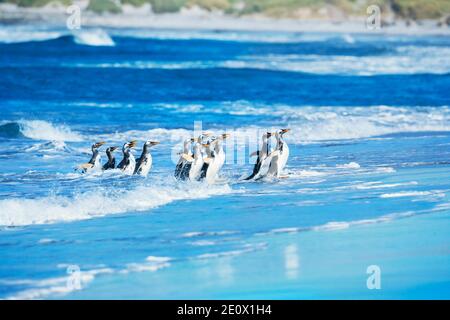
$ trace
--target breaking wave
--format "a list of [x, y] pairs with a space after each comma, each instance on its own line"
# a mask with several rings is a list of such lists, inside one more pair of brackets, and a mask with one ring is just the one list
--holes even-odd
[[104, 31], [100, 29], [95, 30], [83, 31], [78, 31], [73, 34], [74, 39], [75, 43], [83, 45], [94, 46], [115, 46], [115, 44], [111, 37]]
[[63, 141], [70, 141], [74, 142], [79, 141], [84, 141], [81, 135], [72, 131], [68, 127], [61, 125], [55, 125], [49, 122], [41, 120], [20, 120], [15, 122], [7, 122], [0, 125], [0, 136], [8, 138], [19, 138], [24, 137], [36, 140]]
[[81, 220], [113, 214], [142, 211], [148, 210], [178, 200], [206, 198], [210, 196], [224, 194], [231, 192], [231, 188], [227, 185], [208, 185], [197, 182], [194, 189], [191, 184], [181, 185], [174, 183], [156, 183], [150, 186], [140, 186], [128, 191], [121, 189], [115, 193], [113, 189], [100, 189], [78, 194], [74, 197], [62, 196], [55, 196], [33, 199], [10, 199], [0, 200], [2, 211], [0, 215], [0, 226], [19, 226]]
[[0, 43], [10, 44], [15, 43], [22, 43], [40, 41], [45, 41], [54, 40], [66, 37], [72, 37], [73, 41], [77, 44], [89, 46], [114, 46], [115, 43], [107, 32], [101, 29], [84, 29], [81, 31], [76, 31], [72, 32], [62, 29], [40, 29], [24, 27], [2, 27], [0, 30]]

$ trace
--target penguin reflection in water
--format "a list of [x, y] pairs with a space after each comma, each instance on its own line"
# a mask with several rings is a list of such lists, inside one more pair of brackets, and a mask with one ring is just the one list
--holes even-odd
[[74, 170], [78, 170], [84, 173], [85, 173], [93, 171], [101, 170], [102, 166], [101, 165], [101, 157], [98, 149], [103, 145], [106, 143], [104, 142], [97, 142], [91, 146], [92, 154], [92, 156], [89, 162], [80, 165]]

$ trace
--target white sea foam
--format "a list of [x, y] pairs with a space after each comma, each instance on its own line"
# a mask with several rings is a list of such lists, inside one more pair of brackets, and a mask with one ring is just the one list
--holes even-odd
[[5, 26], [7, 27], [0, 27], [0, 43], [18, 43], [40, 41], [46, 41], [56, 39], [65, 36], [72, 36], [75, 43], [82, 45], [93, 46], [115, 46], [114, 42], [108, 33], [102, 29], [94, 28], [83, 29], [71, 32], [66, 29], [56, 28], [45, 28], [21, 26], [13, 27]]
[[404, 46], [391, 53], [379, 55], [356, 56], [350, 55], [314, 55], [310, 54], [268, 55], [263, 55], [243, 56], [233, 60], [223, 62], [221, 67], [234, 68], [252, 68], [268, 70], [299, 72], [318, 74], [343, 74], [366, 75], [389, 74], [417, 74], [422, 73], [445, 74], [450, 72], [450, 60], [447, 58], [450, 54], [450, 48], [446, 47], [426, 46], [422, 47], [414, 46]]
[[[31, 288], [20, 291], [6, 299], [11, 300], [20, 300], [43, 299], [49, 297], [60, 297], [68, 294], [78, 289], [74, 286], [68, 285], [70, 280], [70, 275], [40, 280], [31, 280], [27, 279], [15, 280], [8, 280], [6, 279], [0, 280], [0, 285], [2, 284], [10, 286], [27, 286]], [[150, 256], [146, 258], [145, 262], [139, 263], [128, 263], [124, 268], [118, 269], [113, 269], [104, 267], [88, 270], [80, 269], [79, 277], [81, 289], [85, 287], [97, 277], [110, 274], [126, 274], [134, 272], [154, 272], [160, 269], [165, 268], [170, 266], [171, 257], [160, 257]], [[65, 269], [69, 266], [65, 264], [61, 264], [57, 267]]]
[[[27, 279], [11, 281], [5, 280], [0, 282], [11, 286], [17, 285], [21, 286], [25, 285], [31, 287], [31, 288], [19, 292], [7, 298], [9, 300], [31, 300], [42, 299], [51, 296], [63, 296], [78, 289], [74, 286], [67, 285], [70, 279], [70, 275], [67, 276], [65, 276], [40, 280], [29, 280]], [[96, 276], [101, 275], [115, 273], [111, 268], [100, 268], [99, 269], [87, 270], [80, 273], [80, 283], [82, 287], [85, 286], [94, 280]]]
[[214, 253], [207, 253], [199, 255], [194, 258], [198, 259], [210, 259], [226, 257], [241, 255], [243, 254], [252, 252], [265, 249], [268, 245], [265, 243], [255, 243], [257, 244], [252, 244], [244, 245], [242, 248], [234, 250], [220, 252]]
[[226, 230], [222, 231], [217, 231], [197, 232], [189, 232], [182, 234], [182, 238], [203, 237], [218, 236], [231, 235], [237, 233], [236, 231]]
[[21, 128], [21, 131], [23, 135], [29, 138], [37, 140], [65, 141], [83, 141], [82, 135], [72, 131], [67, 127], [63, 125], [55, 125], [49, 122], [41, 120], [20, 120], [18, 122]]
[[231, 188], [227, 185], [208, 185], [200, 183], [196, 184], [194, 189], [191, 185], [181, 185], [174, 183], [156, 182], [150, 186], [139, 186], [132, 190], [116, 192], [112, 190], [92, 190], [86, 193], [79, 194], [74, 197], [54, 196], [35, 199], [8, 199], [0, 200], [1, 211], [0, 216], [0, 226], [17, 226], [79, 220], [108, 215], [133, 211], [143, 211], [167, 204], [176, 200], [205, 198], [210, 196], [223, 194], [231, 192]]
[[141, 263], [131, 263], [127, 264], [125, 269], [119, 271], [119, 273], [125, 274], [133, 272], [154, 272], [160, 269], [165, 268], [170, 266], [170, 264], [171, 258], [167, 257], [162, 257], [150, 256], [148, 257], [147, 257], [145, 262]]
[[130, 37], [145, 39], [172, 40], [206, 40], [221, 41], [244, 42], [273, 43], [290, 43], [313, 42], [321, 42], [329, 40], [333, 38], [347, 42], [351, 35], [346, 35], [342, 36], [325, 33], [301, 33], [279, 32], [253, 32], [231, 31], [222, 32], [202, 30], [167, 30], [145, 29], [134, 29], [130, 30], [122, 29], [117, 29], [110, 32], [115, 36]]
[[357, 163], [355, 162], [351, 162], [349, 163], [344, 164], [340, 165], [337, 165], [338, 168], [351, 169], [358, 169], [362, 167]]
[[65, 66], [82, 67], [113, 68], [152, 69], [197, 69], [218, 68], [241, 69], [255, 69], [277, 71], [298, 72], [316, 74], [341, 74], [366, 76], [388, 74], [418, 74], [422, 73], [445, 74], [450, 72], [450, 59], [446, 58], [450, 55], [450, 47], [428, 46], [402, 46], [389, 53], [377, 55], [367, 55], [363, 56], [347, 55], [288, 54], [280, 54], [258, 55], [240, 56], [227, 60], [214, 60], [156, 61], [145, 60], [129, 61], [121, 61], [110, 63], [85, 63], [65, 64]]
[[143, 130], [131, 130], [123, 132], [118, 132], [111, 134], [99, 135], [95, 138], [98, 140], [118, 141], [139, 140], [148, 140], [149, 138], [162, 141], [169, 142], [179, 142], [187, 138], [191, 137], [192, 131], [185, 129], [176, 129], [154, 128], [155, 129]]
[[[243, 101], [209, 106], [199, 104], [163, 105], [154, 107], [171, 109], [175, 112], [189, 112], [193, 114], [206, 112], [236, 115], [259, 115], [264, 118], [269, 113], [272, 117], [271, 121], [278, 124], [270, 127], [252, 126], [247, 126], [235, 128], [217, 127], [206, 127], [201, 129], [214, 134], [221, 133], [225, 130], [232, 134], [230, 142], [235, 142], [239, 149], [244, 147], [247, 140], [251, 144], [258, 144], [263, 132], [267, 130], [278, 130], [281, 126], [292, 128], [285, 138], [288, 143], [307, 143], [317, 141], [357, 139], [409, 132], [429, 132], [450, 131], [450, 110], [449, 106], [433, 107], [399, 107], [381, 106], [359, 107], [321, 107], [274, 105], [270, 106], [254, 104]], [[44, 145], [34, 146], [30, 148], [45, 148], [49, 147], [53, 150], [66, 151], [70, 149], [60, 141], [85, 141], [85, 137], [80, 133], [73, 131], [65, 125], [55, 124], [41, 120], [19, 120], [21, 133], [28, 138], [55, 141], [52, 146]], [[90, 136], [89, 141], [102, 140], [117, 143], [132, 139], [141, 140], [156, 139], [173, 145], [193, 135], [193, 130], [181, 128], [173, 129], [155, 128], [147, 130], [135, 130]], [[358, 169], [356, 163], [351, 163], [340, 165], [351, 169]]]
[[441, 197], [445, 197], [445, 193], [443, 191], [439, 190], [433, 190], [431, 191], [402, 191], [391, 193], [387, 193], [380, 195], [380, 198], [393, 198], [412, 197], [422, 197], [426, 196]]
[[[207, 106], [199, 104], [191, 105], [162, 105], [163, 108], [172, 109], [176, 112], [187, 112], [192, 114], [205, 112], [210, 113], [250, 116], [258, 115], [263, 116], [270, 114], [272, 123], [280, 123], [276, 126], [272, 127], [251, 126], [236, 128], [232, 135], [238, 138], [246, 138], [259, 139], [264, 130], [272, 130], [279, 129], [279, 126], [288, 126], [292, 131], [285, 135], [286, 141], [298, 143], [312, 141], [356, 139], [374, 137], [383, 135], [407, 132], [427, 132], [450, 131], [450, 110], [449, 106], [433, 107], [403, 107], [381, 106], [353, 107], [322, 107], [274, 105], [269, 106], [253, 104], [243, 101]], [[179, 141], [191, 135], [193, 131], [186, 129], [170, 129], [159, 128], [146, 131], [137, 130], [99, 136], [99, 139], [107, 139], [120, 140], [132, 138], [140, 139], [148, 137], [163, 138], [172, 142]], [[203, 130], [222, 132], [226, 128], [203, 128]]]
[[344, 190], [348, 189], [365, 190], [384, 189], [401, 187], [418, 185], [419, 184], [415, 181], [406, 182], [398, 183], [384, 183], [380, 181], [373, 181], [371, 182], [353, 183], [349, 185], [338, 187], [337, 187], [333, 190]]
[[295, 227], [279, 228], [273, 229], [267, 232], [258, 233], [257, 235], [279, 234], [290, 233], [295, 233], [309, 231], [331, 231], [347, 229], [353, 226], [357, 226], [370, 224], [374, 224], [392, 221], [392, 220], [404, 218], [411, 217], [416, 215], [430, 213], [436, 210], [432, 210], [416, 211], [418, 212], [409, 211], [389, 214], [381, 216], [376, 218], [356, 220], [352, 221], [331, 221], [324, 224], [310, 227]]
[[[40, 152], [57, 153], [65, 152], [69, 152], [72, 150], [63, 142], [65, 141], [52, 141], [48, 142], [42, 143], [37, 143], [25, 149], [26, 152], [36, 152], [36, 151]], [[52, 157], [54, 156], [45, 155], [45, 157]]]
[[0, 27], [0, 43], [15, 43], [35, 41], [44, 41], [58, 38], [62, 36], [63, 32], [55, 30], [46, 30], [34, 29], [22, 27]]

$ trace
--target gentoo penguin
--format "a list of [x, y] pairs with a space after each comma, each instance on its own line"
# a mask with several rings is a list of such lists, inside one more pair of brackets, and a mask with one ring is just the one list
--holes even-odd
[[136, 164], [134, 172], [134, 174], [137, 174], [146, 177], [152, 166], [152, 157], [149, 148], [153, 146], [159, 144], [159, 142], [155, 141], [146, 141], [144, 144], [141, 156], [136, 160]]
[[212, 150], [212, 145], [215, 139], [214, 136], [209, 142], [201, 144], [204, 149], [204, 154], [202, 167], [198, 179], [199, 180], [205, 179], [209, 166], [209, 165], [214, 158], [215, 155], [213, 149]]
[[287, 162], [289, 155], [289, 148], [286, 142], [284, 141], [283, 136], [286, 133], [290, 131], [290, 129], [281, 129], [275, 133], [275, 137], [277, 141], [276, 148], [271, 160], [268, 172], [268, 175], [272, 176], [276, 176], [277, 178], [281, 177], [282, 170], [283, 170]]
[[185, 163], [180, 174], [180, 180], [197, 180], [199, 176], [204, 163], [204, 158], [202, 152], [203, 142], [209, 135], [209, 133], [203, 133], [199, 135], [196, 141], [192, 140], [193, 142], [193, 147], [194, 151], [192, 155], [185, 155], [187, 154], [182, 155], [185, 161]]
[[117, 168], [122, 170], [125, 174], [129, 174], [130, 175], [134, 173], [135, 165], [136, 167], [136, 162], [134, 156], [131, 152], [131, 149], [135, 147], [137, 142], [137, 141], [134, 140], [124, 144], [122, 148], [123, 155], [123, 159], [122, 160], [117, 167]]
[[76, 169], [81, 171], [83, 173], [94, 170], [100, 170], [101, 168], [101, 158], [100, 154], [98, 150], [105, 142], [97, 142], [91, 146], [92, 154], [92, 156], [88, 163], [83, 164], [77, 167]]
[[194, 138], [189, 138], [191, 139], [186, 139], [183, 144], [183, 150], [181, 154], [178, 162], [176, 166], [174, 176], [178, 179], [182, 179], [181, 175], [183, 170], [183, 168], [186, 164], [187, 162], [186, 158], [192, 157], [191, 146], [191, 145], [194, 141]]
[[190, 164], [190, 168], [188, 178], [192, 181], [194, 181], [198, 179], [200, 175], [202, 167], [203, 167], [204, 163], [204, 158], [202, 152], [202, 143], [198, 142], [194, 144], [193, 151], [193, 160]]
[[205, 178], [208, 183], [212, 183], [216, 180], [217, 176], [225, 161], [225, 153], [223, 149], [223, 140], [229, 137], [229, 134], [222, 134], [209, 144], [213, 146], [213, 156], [209, 163], [206, 173]]
[[109, 147], [106, 149], [106, 153], [108, 160], [103, 166], [102, 170], [107, 170], [114, 169], [115, 167], [115, 158], [113, 154], [113, 152], [119, 147], [114, 146], [113, 147]]
[[251, 154], [250, 156], [252, 156], [256, 155], [257, 157], [256, 163], [255, 163], [252, 174], [248, 177], [243, 180], [249, 180], [254, 178], [259, 172], [261, 168], [261, 166], [264, 160], [267, 156], [269, 152], [269, 139], [273, 133], [269, 132], [268, 132], [262, 135], [262, 143], [261, 148], [257, 151]]

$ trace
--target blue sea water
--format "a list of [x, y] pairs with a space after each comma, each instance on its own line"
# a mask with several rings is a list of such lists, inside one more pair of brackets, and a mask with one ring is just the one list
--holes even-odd
[[[0, 298], [50, 299], [119, 298], [263, 298], [286, 299], [309, 298], [391, 298], [395, 299], [450, 298], [450, 38], [443, 36], [416, 36], [372, 34], [285, 33], [108, 29], [87, 29], [71, 34], [61, 28], [0, 27]], [[182, 141], [199, 128], [214, 134], [232, 133], [226, 144], [227, 160], [217, 184], [177, 182], [172, 176]], [[153, 167], [148, 177], [124, 176], [118, 172], [79, 174], [73, 168], [89, 159], [90, 145], [99, 140], [118, 146], [133, 139], [139, 140], [137, 155], [143, 142], [149, 139], [162, 142], [152, 150]], [[241, 179], [253, 169], [248, 155], [254, 150], [263, 131], [290, 127], [286, 140], [291, 151], [284, 178], [245, 183]], [[382, 289], [368, 290], [366, 268], [372, 264], [381, 267]], [[79, 268], [81, 289], [70, 285], [74, 268]]]

